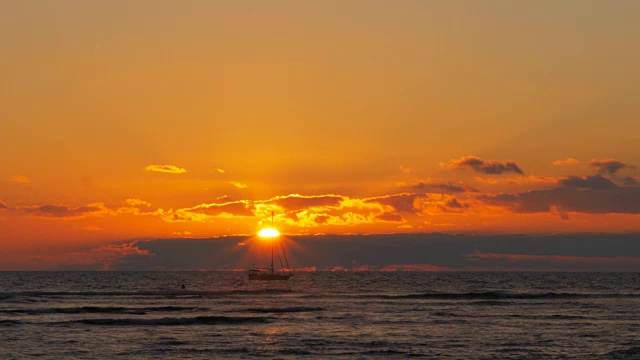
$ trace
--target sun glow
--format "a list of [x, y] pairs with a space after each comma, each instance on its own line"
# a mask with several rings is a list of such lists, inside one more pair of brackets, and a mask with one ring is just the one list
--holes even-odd
[[264, 228], [259, 231], [258, 236], [262, 238], [274, 238], [279, 236], [280, 234], [278, 230], [274, 228]]

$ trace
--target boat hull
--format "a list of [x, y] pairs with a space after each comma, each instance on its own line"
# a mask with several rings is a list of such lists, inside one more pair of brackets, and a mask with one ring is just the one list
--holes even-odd
[[274, 281], [285, 281], [292, 277], [294, 275], [290, 273], [254, 273], [250, 272], [249, 275], [249, 280], [253, 280]]

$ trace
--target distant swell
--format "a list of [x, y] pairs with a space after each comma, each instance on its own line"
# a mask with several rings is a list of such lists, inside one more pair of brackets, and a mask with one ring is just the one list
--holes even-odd
[[0, 293], [0, 301], [7, 300], [16, 297], [50, 297], [55, 296], [88, 297], [131, 296], [139, 296], [184, 297], [210, 297], [223, 296], [246, 295], [274, 294], [291, 293], [293, 290], [275, 289], [262, 289], [258, 290], [231, 290], [209, 291], [168, 290], [150, 291], [54, 291], [30, 292]]
[[132, 308], [124, 307], [89, 307], [50, 308], [30, 309], [18, 309], [0, 310], [0, 313], [9, 314], [24, 314], [28, 315], [51, 314], [72, 314], [95, 313], [124, 314], [143, 315], [152, 312], [178, 312], [187, 311], [208, 310], [204, 308], [191, 307], [169, 306]]
[[552, 292], [542, 293], [519, 293], [497, 292], [468, 292], [464, 293], [430, 293], [399, 295], [370, 295], [358, 296], [362, 298], [403, 299], [421, 299], [444, 300], [491, 300], [514, 299], [564, 299], [587, 298], [640, 298], [640, 294], [610, 294], [566, 293], [556, 293]]
[[244, 311], [254, 313], [284, 313], [307, 312], [322, 311], [326, 309], [319, 307], [287, 307], [283, 308], [253, 308], [244, 310]]
[[112, 319], [84, 319], [67, 322], [63, 324], [75, 323], [79, 324], [103, 326], [175, 326], [198, 325], [235, 325], [255, 323], [265, 323], [269, 321], [265, 318], [259, 317], [236, 317], [214, 316], [201, 316], [190, 318], [169, 318], [147, 319], [134, 319], [130, 318]]

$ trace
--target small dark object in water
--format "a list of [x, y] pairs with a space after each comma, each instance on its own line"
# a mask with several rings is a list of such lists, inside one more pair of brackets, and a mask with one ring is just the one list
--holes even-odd
[[181, 289], [185, 289], [185, 285], [183, 284], [182, 283]]

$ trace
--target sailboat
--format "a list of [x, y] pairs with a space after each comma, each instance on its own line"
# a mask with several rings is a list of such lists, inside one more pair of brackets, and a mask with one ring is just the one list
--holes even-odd
[[[269, 268], [251, 268], [248, 273], [249, 280], [286, 281], [294, 275], [291, 271], [285, 249], [282, 241], [277, 241], [274, 238], [271, 242], [271, 263]], [[274, 222], [274, 214], [272, 211], [272, 227], [268, 233], [268, 237], [278, 238], [279, 234], [273, 226]], [[274, 268], [274, 253], [277, 253], [277, 256], [280, 262], [280, 270], [276, 272]], [[280, 250], [285, 260], [286, 268], [283, 265]], [[276, 249], [276, 242], [280, 243], [280, 249]], [[268, 230], [266, 228], [262, 231]]]

